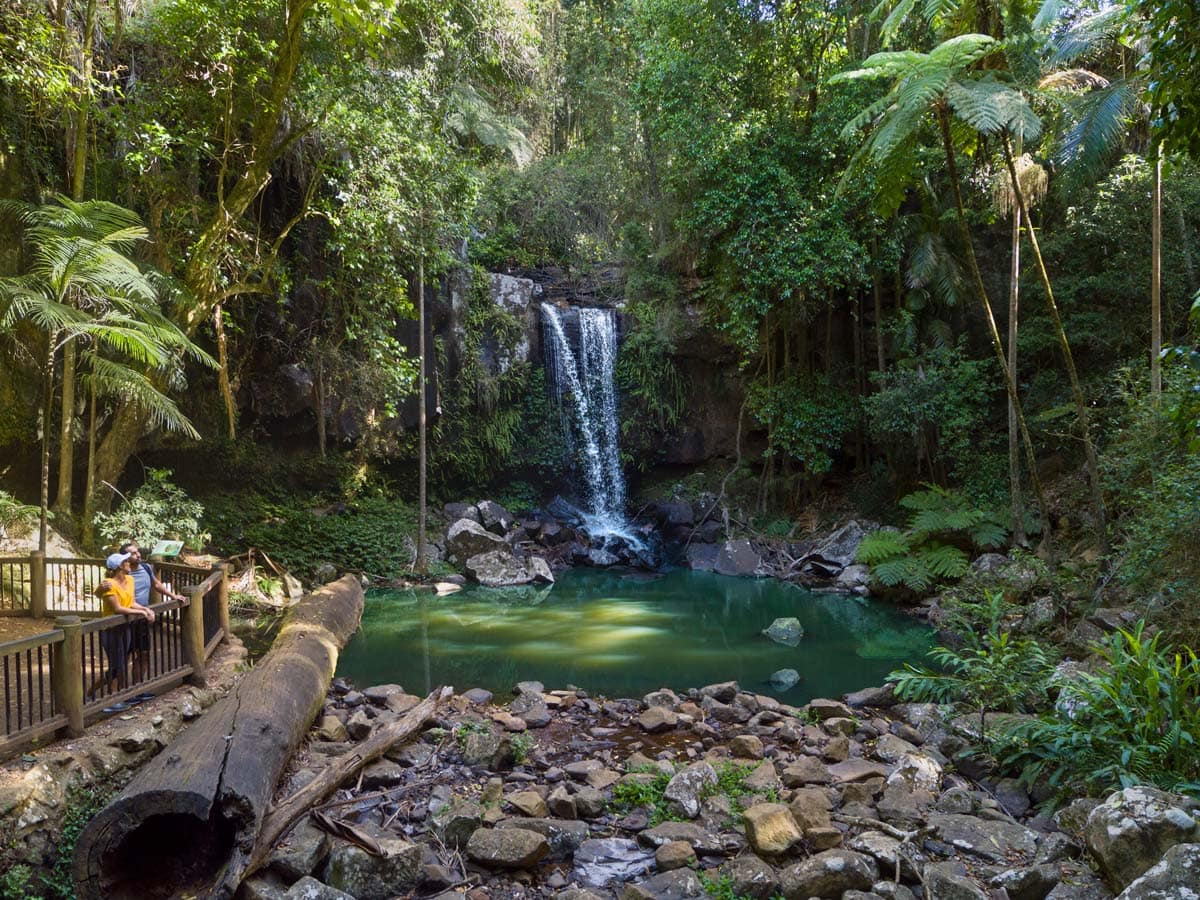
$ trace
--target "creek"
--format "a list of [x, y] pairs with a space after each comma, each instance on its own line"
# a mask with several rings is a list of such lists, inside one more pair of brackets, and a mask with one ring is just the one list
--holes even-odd
[[[639, 697], [663, 685], [679, 690], [736, 679], [743, 689], [773, 696], [794, 705], [883, 683], [885, 675], [905, 662], [918, 662], [932, 643], [932, 632], [884, 603], [840, 594], [816, 593], [772, 579], [735, 578], [678, 569], [655, 575], [623, 574], [616, 570], [581, 569], [564, 572], [556, 585], [540, 588], [470, 588], [441, 598], [427, 591], [385, 590], [369, 591], [362, 627], [341, 655], [337, 673], [361, 686], [394, 682], [417, 694], [439, 685], [453, 685], [459, 692], [478, 686], [505, 697], [518, 681], [537, 680], [551, 690], [573, 685], [610, 697]], [[797, 617], [806, 633], [794, 648], [775, 642], [761, 633], [778, 617]], [[768, 680], [775, 670], [794, 668], [802, 678], [794, 687], [782, 691]]]

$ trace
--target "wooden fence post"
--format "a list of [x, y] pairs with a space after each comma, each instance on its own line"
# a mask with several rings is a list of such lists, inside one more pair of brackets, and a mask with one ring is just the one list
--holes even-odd
[[223, 632], [222, 641], [227, 643], [231, 635], [229, 600], [229, 576], [231, 567], [229, 563], [220, 563], [219, 567], [222, 573], [218, 588], [219, 618], [220, 626]]
[[191, 684], [203, 687], [206, 683], [204, 633], [204, 591], [198, 587], [186, 588], [189, 603], [181, 609], [182, 642], [185, 661], [192, 667], [192, 673], [188, 680]]
[[78, 737], [84, 734], [84, 709], [82, 625], [80, 616], [62, 616], [55, 619], [55, 627], [63, 631], [64, 639], [54, 646], [52, 658], [52, 682], [55, 704], [58, 711], [67, 716], [66, 736]]
[[45, 553], [41, 551], [33, 551], [30, 555], [30, 615], [34, 618], [42, 618], [46, 617], [47, 601], [47, 574]]

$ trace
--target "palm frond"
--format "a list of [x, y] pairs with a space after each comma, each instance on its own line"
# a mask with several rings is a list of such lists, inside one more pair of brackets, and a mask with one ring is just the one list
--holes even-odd
[[1073, 108], [1078, 118], [1064, 140], [1059, 159], [1066, 166], [1080, 166], [1085, 173], [1096, 172], [1119, 144], [1125, 132], [1132, 107], [1137, 98], [1136, 85], [1126, 78], [1080, 98]]
[[1066, 64], [1096, 51], [1103, 41], [1117, 37], [1128, 12], [1124, 5], [1116, 4], [1078, 22], [1065, 32], [1054, 44], [1051, 64], [1055, 66]]
[[134, 404], [147, 413], [154, 427], [181, 433], [194, 440], [200, 439], [200, 435], [174, 402], [159, 391], [144, 374], [96, 354], [91, 354], [88, 358], [89, 371], [80, 376], [86, 386], [96, 389], [97, 395]]

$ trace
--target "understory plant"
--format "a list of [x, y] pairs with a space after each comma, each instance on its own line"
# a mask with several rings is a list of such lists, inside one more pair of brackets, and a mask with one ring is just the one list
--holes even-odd
[[1082, 790], [1092, 795], [1135, 784], [1151, 784], [1167, 790], [1200, 794], [1200, 658], [1188, 647], [1175, 651], [1160, 645], [1160, 632], [1148, 637], [1141, 621], [1132, 630], [1119, 630], [1093, 646], [1103, 664], [1096, 673], [1076, 673], [1059, 681], [1060, 692], [1053, 711], [1009, 729], [998, 755], [1005, 765], [1020, 769], [1022, 779], [1029, 784], [1043, 780], [1060, 795]]
[[38, 521], [39, 510], [37, 506], [24, 504], [5, 491], [0, 491], [0, 538], [6, 537], [19, 538], [29, 534]]
[[160, 539], [182, 540], [189, 548], [200, 549], [210, 537], [202, 530], [203, 506], [190, 498], [184, 490], [172, 482], [172, 470], [151, 468], [147, 470], [147, 480], [111, 514], [99, 513], [94, 517], [96, 532], [105, 544], [113, 545], [132, 540], [149, 549]]
[[1003, 514], [973, 505], [957, 491], [930, 484], [924, 489], [901, 498], [900, 505], [912, 511], [906, 531], [878, 530], [864, 537], [857, 551], [857, 561], [872, 566], [872, 577], [885, 587], [903, 586], [917, 592], [927, 591], [937, 583], [962, 577], [969, 570], [970, 558], [968, 551], [1002, 547], [1009, 535]]
[[989, 617], [985, 630], [965, 632], [963, 646], [955, 648], [939, 645], [927, 652], [936, 668], [908, 665], [889, 674], [887, 680], [895, 685], [895, 693], [903, 699], [939, 703], [965, 703], [979, 716], [979, 740], [987, 743], [986, 718], [988, 712], [1031, 712], [1044, 707], [1049, 701], [1050, 682], [1056, 661], [1054, 652], [1032, 639], [1016, 636], [1003, 626], [1004, 599], [999, 592], [987, 592], [983, 606]]

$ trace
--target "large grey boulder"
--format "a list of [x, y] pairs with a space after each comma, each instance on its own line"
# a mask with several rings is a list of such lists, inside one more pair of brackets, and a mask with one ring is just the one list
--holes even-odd
[[688, 567], [694, 571], [712, 572], [715, 568], [720, 551], [714, 544], [702, 543], [693, 543], [688, 546], [686, 555]]
[[713, 569], [718, 574], [742, 577], [763, 577], [771, 574], [770, 569], [764, 562], [749, 540], [742, 539], [726, 542], [719, 552]]
[[1200, 843], [1176, 844], [1168, 850], [1161, 860], [1133, 882], [1119, 895], [1118, 900], [1194, 900], [1200, 896]]
[[523, 562], [515, 558], [509, 549], [504, 549], [478, 554], [467, 559], [465, 569], [467, 575], [483, 585], [489, 587], [517, 586], [527, 584], [533, 581], [533, 577]]
[[748, 897], [754, 900], [768, 900], [779, 892], [779, 878], [774, 869], [764, 861], [751, 854], [730, 861], [722, 866], [720, 872], [721, 876], [729, 879], [732, 893], [737, 897]]
[[691, 868], [682, 868], [658, 874], [639, 884], [626, 885], [620, 895], [620, 900], [687, 900], [709, 897], [697, 874]]
[[670, 810], [676, 814], [694, 819], [700, 812], [702, 796], [708, 788], [718, 783], [718, 778], [712, 765], [706, 762], [693, 763], [672, 777], [665, 790], [664, 796]]
[[535, 865], [549, 854], [551, 848], [546, 838], [535, 831], [514, 827], [502, 829], [479, 829], [472, 834], [466, 845], [466, 854], [473, 861], [487, 868], [496, 869], [513, 869], [526, 868]]
[[1106, 881], [1113, 890], [1121, 891], [1161, 860], [1166, 851], [1176, 844], [1200, 842], [1200, 828], [1195, 817], [1196, 802], [1147, 786], [1134, 786], [1115, 793], [1090, 813], [1084, 829], [1084, 839]]
[[874, 860], [862, 854], [845, 850], [829, 850], [817, 854], [784, 870], [780, 877], [783, 896], [788, 900], [809, 900], [814, 897], [831, 900], [840, 900], [844, 892], [852, 890], [868, 891], [879, 876], [879, 870]]
[[555, 577], [549, 564], [544, 558], [537, 556], [530, 556], [525, 564], [533, 582], [538, 583], [546, 583], [551, 584], [555, 583]]
[[938, 862], [926, 867], [924, 873], [924, 884], [927, 896], [941, 900], [990, 900], [988, 892], [968, 878], [962, 865], [954, 862]]
[[589, 829], [586, 823], [581, 821], [543, 817], [503, 819], [494, 826], [500, 830], [514, 828], [535, 832], [547, 839], [549, 850], [549, 858], [559, 860], [568, 858], [581, 846], [588, 837]]
[[1014, 822], [989, 820], [967, 815], [934, 813], [929, 816], [927, 821], [937, 838], [961, 851], [997, 864], [1009, 863], [1015, 858], [1033, 858], [1037, 848], [1037, 834]]
[[503, 538], [488, 531], [480, 523], [467, 518], [461, 518], [454, 522], [448, 529], [445, 543], [447, 559], [460, 565], [471, 557], [492, 551], [509, 549]]
[[419, 880], [422, 855], [421, 846], [385, 834], [374, 836], [383, 852], [379, 857], [369, 853], [358, 845], [340, 842], [331, 850], [322, 878], [323, 882], [360, 900], [385, 900], [398, 894], [409, 893]]
[[654, 866], [655, 852], [642, 849], [635, 842], [621, 838], [605, 838], [584, 841], [573, 855], [574, 870], [572, 874], [583, 884], [601, 889], [612, 882], [623, 882], [650, 872]]
[[[354, 896], [329, 886], [310, 876], [305, 876], [294, 883], [286, 892], [280, 891], [279, 896], [288, 900], [355, 900]], [[243, 892], [252, 893], [243, 887]]]
[[491, 500], [485, 500], [477, 504], [481, 523], [486, 530], [498, 535], [504, 535], [511, 529], [515, 521], [515, 517], [503, 506]]
[[835, 531], [817, 545], [810, 555], [810, 559], [818, 559], [840, 571], [854, 563], [858, 547], [867, 532], [857, 521], [853, 520]]

